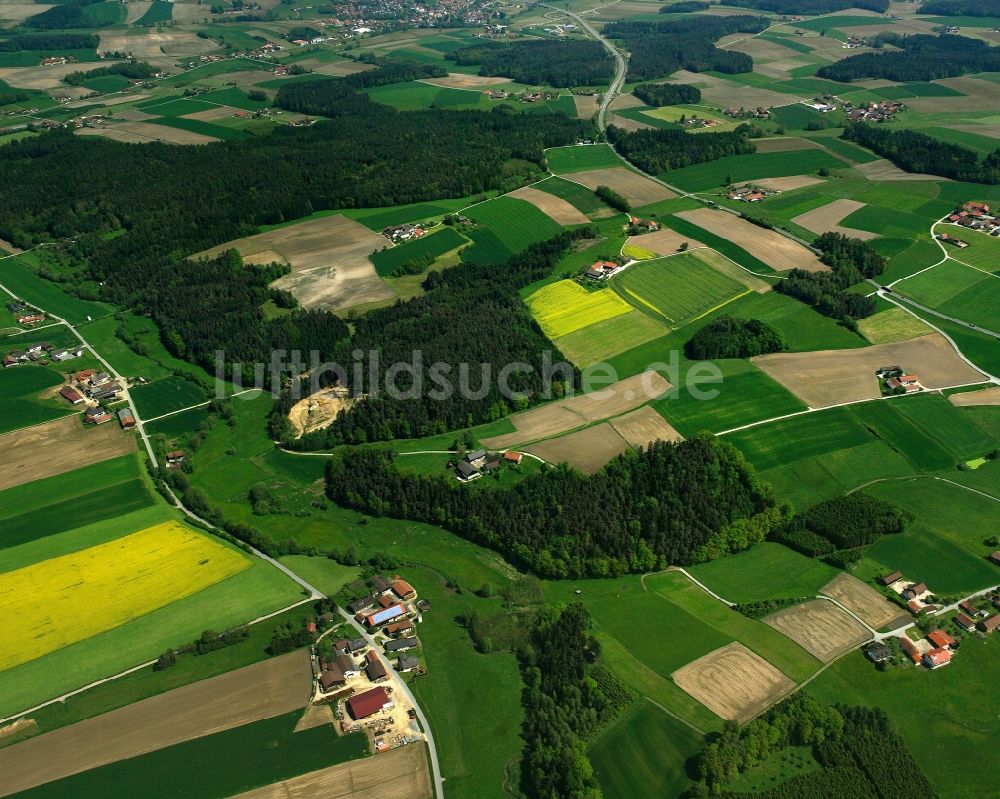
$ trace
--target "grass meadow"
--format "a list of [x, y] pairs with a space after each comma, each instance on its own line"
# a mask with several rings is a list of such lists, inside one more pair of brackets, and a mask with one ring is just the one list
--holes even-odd
[[141, 795], [150, 799], [196, 795], [202, 799], [223, 799], [249, 790], [367, 755], [369, 750], [366, 735], [339, 736], [331, 724], [293, 732], [302, 711], [295, 712], [198, 738], [84, 772], [19, 793], [22, 799], [67, 799], [80, 796], [98, 796], [124, 799]]
[[135, 405], [136, 411], [141, 417], [151, 419], [194, 405], [205, 402], [208, 398], [204, 390], [196, 383], [177, 376], [172, 376], [130, 389], [130, 395]]
[[62, 383], [62, 376], [50, 368], [34, 365], [26, 365], [0, 370], [0, 434], [52, 420], [74, 412], [69, 403], [56, 399], [41, 399], [39, 395], [49, 389], [53, 389]]
[[638, 310], [632, 310], [627, 313], [593, 324], [553, 340], [553, 342], [567, 358], [582, 369], [593, 363], [605, 360], [619, 353], [660, 337], [667, 332], [666, 326], [656, 321], [650, 316]]
[[112, 308], [104, 304], [82, 300], [63, 291], [58, 285], [39, 276], [30, 266], [32, 255], [29, 253], [18, 257], [0, 260], [0, 282], [14, 293], [47, 312], [63, 318], [73, 324], [85, 323], [90, 318], [97, 318], [107, 315]]
[[550, 148], [545, 153], [550, 171], [557, 174], [569, 174], [575, 172], [623, 166], [623, 162], [616, 154], [609, 145], [602, 144], [582, 145]]
[[808, 149], [788, 152], [762, 153], [729, 156], [715, 161], [674, 169], [658, 176], [664, 181], [690, 191], [703, 191], [723, 186], [730, 182], [739, 182], [767, 178], [815, 174], [820, 168], [835, 169], [843, 168], [844, 164], [822, 150]]
[[775, 598], [794, 598], [814, 596], [823, 585], [836, 576], [838, 570], [817, 559], [806, 557], [778, 543], [762, 542], [745, 551], [689, 567], [688, 571], [714, 591], [731, 602], [746, 603]]
[[707, 312], [750, 290], [717, 271], [694, 254], [685, 253], [653, 262], [633, 265], [613, 280], [613, 286], [622, 296], [640, 310], [653, 313], [656, 318], [674, 327], [679, 327], [689, 320]]
[[468, 243], [467, 239], [450, 227], [444, 227], [439, 231], [434, 232], [419, 239], [373, 253], [370, 258], [380, 276], [390, 275], [408, 261], [427, 258], [434, 259]]
[[465, 210], [465, 214], [481, 225], [469, 234], [474, 243], [463, 255], [464, 262], [485, 263], [500, 262], [525, 249], [530, 245], [556, 235], [563, 228], [529, 202], [507, 197], [500, 197]]
[[611, 209], [607, 206], [589, 189], [577, 183], [557, 177], [553, 177], [532, 186], [534, 188], [565, 200], [586, 215], [594, 215], [611, 213]]

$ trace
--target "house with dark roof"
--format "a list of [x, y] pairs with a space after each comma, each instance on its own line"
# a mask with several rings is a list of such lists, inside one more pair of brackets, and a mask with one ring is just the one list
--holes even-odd
[[413, 630], [413, 624], [408, 618], [398, 623], [392, 624], [385, 628], [385, 632], [391, 637], [397, 637], [406, 634]]
[[865, 654], [872, 662], [877, 663], [890, 659], [892, 656], [891, 650], [884, 643], [878, 642], [874, 642], [865, 649]]
[[888, 573], [877, 581], [881, 586], [888, 586], [901, 579], [903, 575], [899, 570]]
[[381, 593], [388, 593], [391, 589], [391, 581], [379, 575], [374, 575], [370, 581], [376, 592]]
[[64, 386], [60, 391], [60, 395], [65, 399], [69, 401], [74, 405], [82, 403], [86, 400], [81, 393], [71, 386]]
[[970, 632], [974, 631], [976, 627], [976, 623], [974, 619], [964, 613], [958, 613], [955, 617], [955, 622], [958, 626], [967, 631]]
[[346, 679], [360, 674], [360, 668], [349, 654], [343, 653], [339, 653], [332, 665], [332, 666], [342, 672]]
[[481, 472], [471, 464], [463, 460], [456, 465], [456, 477], [463, 482], [468, 482], [476, 479], [482, 476], [482, 472]]
[[397, 659], [396, 670], [401, 673], [407, 673], [416, 669], [419, 667], [419, 662], [416, 657], [409, 655], [402, 655]]
[[388, 679], [388, 671], [377, 654], [373, 651], [369, 651], [366, 655], [365, 673], [368, 679], [372, 682], [379, 682]]
[[980, 623], [984, 631], [988, 633], [991, 633], [1000, 628], [1000, 613], [985, 620]]
[[347, 607], [350, 612], [355, 615], [371, 608], [376, 604], [376, 598], [370, 595], [355, 600], [349, 603]]
[[319, 678], [319, 684], [322, 691], [326, 693], [346, 685], [346, 677], [340, 670], [334, 667], [323, 672]]
[[87, 408], [84, 414], [84, 421], [91, 424], [100, 425], [112, 420], [114, 416], [101, 406], [93, 406]]
[[420, 646], [420, 640], [416, 637], [405, 637], [385, 642], [384, 647], [385, 653], [395, 653], [409, 650]]
[[134, 430], [136, 427], [136, 421], [131, 409], [132, 408], [123, 408], [118, 411], [117, 414], [119, 421], [123, 430], [128, 431]]

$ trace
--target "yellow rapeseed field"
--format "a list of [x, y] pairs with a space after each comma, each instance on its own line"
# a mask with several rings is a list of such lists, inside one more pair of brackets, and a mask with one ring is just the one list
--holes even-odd
[[602, 321], [631, 312], [633, 307], [610, 289], [589, 291], [572, 280], [562, 280], [539, 289], [527, 299], [527, 304], [544, 331], [551, 338], [560, 337]]
[[251, 566], [248, 558], [176, 522], [167, 522], [87, 549], [0, 574], [0, 671], [6, 670], [121, 625], [206, 588]]

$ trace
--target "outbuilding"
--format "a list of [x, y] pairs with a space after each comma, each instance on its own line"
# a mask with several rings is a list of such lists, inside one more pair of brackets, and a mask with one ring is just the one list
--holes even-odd
[[356, 720], [363, 720], [379, 712], [393, 707], [393, 702], [384, 688], [377, 687], [351, 697], [347, 700], [346, 704], [351, 717]]

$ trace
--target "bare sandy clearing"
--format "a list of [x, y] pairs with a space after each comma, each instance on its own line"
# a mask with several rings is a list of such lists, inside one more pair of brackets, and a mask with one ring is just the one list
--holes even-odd
[[[123, 432], [115, 421], [96, 427], [84, 426], [81, 414], [74, 411], [72, 415], [39, 425], [0, 435], [0, 490], [73, 470], [83, 463], [97, 463], [134, 451], [136, 447], [135, 436]], [[53, 457], [53, 452], [58, 452], [58, 457]]]
[[559, 437], [548, 439], [524, 448], [528, 452], [536, 455], [551, 463], [557, 464], [565, 462], [586, 474], [595, 474], [611, 459], [629, 450], [629, 445], [610, 424], [606, 422]]
[[676, 216], [691, 222], [711, 233], [727, 239], [779, 272], [797, 268], [812, 272], [828, 271], [829, 267], [819, 261], [816, 255], [802, 245], [772, 230], [767, 230], [731, 214], [706, 208], [676, 213]]
[[672, 674], [673, 680], [680, 688], [721, 718], [743, 722], [766, 708], [794, 687], [794, 682], [765, 660], [741, 644], [733, 642], [689, 663]]
[[610, 421], [611, 425], [620, 436], [632, 447], [647, 447], [656, 440], [671, 442], [683, 440], [683, 436], [675, 429], [658, 413], [651, 407], [647, 405]]
[[415, 743], [378, 755], [334, 766], [238, 795], [232, 799], [431, 799], [433, 792], [427, 766], [426, 744]]
[[763, 622], [782, 633], [823, 662], [829, 662], [842, 653], [868, 640], [871, 636], [868, 630], [859, 622], [833, 603], [825, 600], [812, 600], [777, 612], [763, 618]]
[[820, 593], [835, 599], [875, 629], [886, 627], [896, 628], [909, 622], [911, 617], [899, 607], [893, 604], [872, 587], [852, 576], [846, 573], [841, 573], [820, 589]]
[[289, 411], [288, 418], [296, 430], [296, 438], [300, 437], [305, 433], [326, 428], [334, 421], [341, 410], [348, 411], [353, 405], [355, 400], [349, 396], [349, 390], [341, 387], [330, 387], [319, 391], [295, 403]]
[[640, 247], [662, 256], [677, 253], [682, 244], [687, 243], [690, 248], [703, 247], [700, 242], [686, 237], [668, 228], [663, 228], [655, 232], [629, 237], [628, 244]]
[[899, 365], [908, 372], [917, 374], [925, 388], [937, 388], [972, 383], [985, 379], [984, 375], [959, 358], [945, 338], [936, 332], [910, 340], [849, 350], [833, 350], [799, 353], [778, 353], [751, 358], [751, 362], [787, 388], [812, 408], [821, 408], [841, 403], [880, 398], [880, 392], [874, 370], [886, 365]]
[[527, 186], [509, 193], [508, 196], [527, 201], [533, 205], [560, 225], [587, 224], [590, 220], [581, 212], [565, 200], [532, 187]]
[[503, 449], [519, 444], [557, 435], [592, 422], [603, 420], [632, 410], [669, 390], [671, 385], [657, 372], [651, 370], [618, 382], [601, 390], [552, 403], [508, 417], [515, 428], [515, 432], [484, 439], [481, 443], [492, 449]]
[[312, 683], [312, 673], [307, 650], [294, 652], [179, 688], [102, 715], [57, 730], [0, 750], [0, 772], [3, 778], [0, 794], [4, 796], [90, 769], [262, 719], [275, 717], [304, 706], [309, 699]]
[[922, 173], [909, 173], [902, 170], [886, 159], [878, 159], [868, 163], [854, 165], [854, 169], [870, 181], [950, 181], [950, 179]]
[[761, 106], [766, 108], [793, 104], [807, 98], [803, 95], [796, 95], [748, 86], [732, 81], [701, 73], [694, 73], [684, 70], [679, 70], [666, 82], [673, 83], [684, 83], [694, 85], [702, 90], [703, 103], [721, 108], [736, 107], [754, 107]]
[[949, 395], [948, 399], [954, 406], [961, 407], [994, 406], [1000, 405], [1000, 387], [995, 386], [986, 389]]
[[624, 167], [612, 167], [571, 173], [568, 178], [593, 190], [601, 185], [605, 185], [627, 198], [633, 207], [638, 207], [666, 199], [674, 198], [676, 194], [665, 187]]
[[212, 255], [234, 247], [250, 262], [271, 262], [277, 256], [292, 267], [292, 273], [281, 278], [273, 285], [290, 290], [305, 308], [323, 308], [338, 310], [361, 304], [394, 298], [395, 294], [378, 276], [367, 256], [387, 245], [386, 239], [358, 223], [338, 215], [306, 221], [221, 245], [201, 254]]
[[828, 204], [794, 217], [792, 221], [804, 228], [818, 234], [833, 232], [863, 240], [868, 240], [879, 237], [877, 233], [840, 226], [839, 222], [852, 213], [864, 207], [865, 203], [847, 199], [838, 199]]

